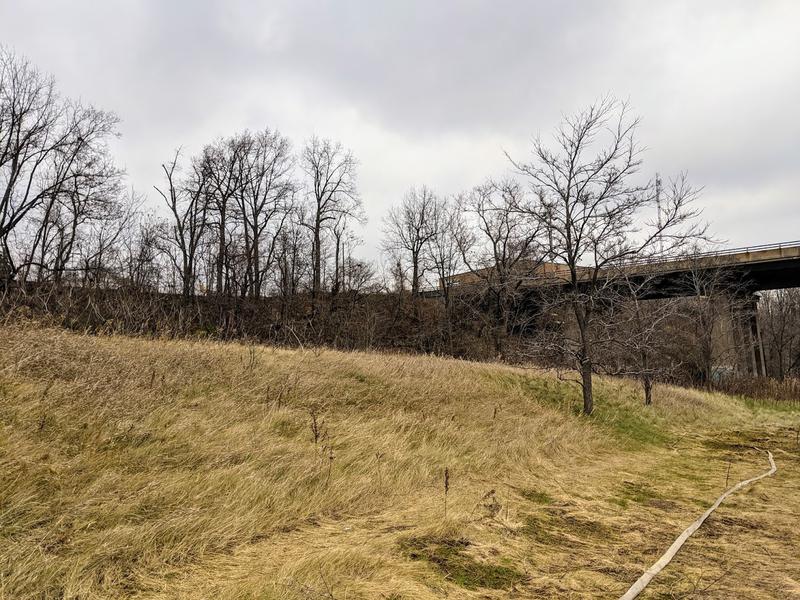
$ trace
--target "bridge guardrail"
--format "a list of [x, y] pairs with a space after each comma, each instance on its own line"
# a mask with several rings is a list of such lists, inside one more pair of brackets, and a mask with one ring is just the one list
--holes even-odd
[[669, 256], [659, 255], [643, 258], [634, 259], [624, 262], [625, 265], [642, 265], [658, 263], [666, 263], [716, 257], [728, 256], [759, 251], [776, 250], [780, 250], [786, 248], [800, 248], [800, 239], [795, 241], [783, 242], [750, 246], [735, 248], [728, 248], [703, 252]]

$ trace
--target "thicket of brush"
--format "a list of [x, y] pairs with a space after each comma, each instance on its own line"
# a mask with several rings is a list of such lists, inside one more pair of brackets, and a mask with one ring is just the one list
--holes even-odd
[[770, 378], [740, 377], [722, 378], [714, 387], [724, 393], [755, 399], [761, 401], [782, 404], [800, 404], [800, 380], [791, 378], [781, 380]]
[[[298, 294], [288, 302], [280, 297], [244, 298], [233, 296], [197, 296], [188, 301], [180, 296], [130, 286], [102, 287], [41, 283], [12, 287], [0, 296], [0, 317], [6, 324], [32, 320], [84, 333], [109, 333], [175, 338], [202, 338], [267, 343], [290, 348], [328, 347], [333, 349], [396, 351], [442, 355], [479, 361], [500, 360], [513, 364], [537, 363], [559, 369], [567, 363], [562, 356], [547, 354], [547, 336], [559, 334], [543, 325], [535, 303], [525, 297], [509, 312], [508, 327], [498, 327], [491, 299], [478, 288], [453, 294], [448, 311], [440, 297], [411, 298], [408, 294], [381, 292], [346, 292], [322, 298], [316, 315], [312, 315], [309, 295]], [[668, 320], [662, 320], [648, 340], [652, 381], [715, 390], [729, 394], [782, 403], [800, 402], [800, 384], [795, 377], [772, 378], [754, 377], [732, 372], [718, 373], [716, 365], [735, 364], [740, 358], [738, 348], [717, 343], [722, 317], [720, 309], [706, 310], [702, 300], [681, 300], [687, 307]], [[608, 344], [596, 365], [601, 372], [636, 377], [639, 357]], [[774, 331], [767, 327], [764, 341], [769, 369], [786, 359], [772, 360]], [[610, 339], [627, 336], [624, 322]], [[714, 326], [700, 327], [711, 321]]]
[[[498, 357], [497, 331], [485, 299], [479, 295], [469, 294], [446, 315], [439, 298], [410, 298], [408, 294], [380, 292], [344, 292], [335, 296], [327, 295], [313, 315], [308, 294], [298, 294], [288, 302], [279, 297], [243, 298], [232, 296], [197, 296], [188, 301], [179, 296], [124, 285], [117, 287], [92, 287], [45, 284], [30, 284], [10, 289], [0, 297], [0, 315], [7, 323], [22, 318], [31, 318], [79, 332], [97, 332], [174, 337], [206, 337], [222, 340], [249, 340], [291, 347], [320, 346], [350, 350], [370, 350], [375, 349], [442, 354], [479, 361]], [[503, 339], [513, 345], [515, 336], [506, 334]]]

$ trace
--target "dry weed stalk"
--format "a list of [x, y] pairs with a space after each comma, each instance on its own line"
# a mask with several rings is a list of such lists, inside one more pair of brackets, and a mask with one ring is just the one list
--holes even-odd
[[732, 461], [729, 457], [728, 461], [726, 475], [725, 485], [724, 489], [728, 489], [729, 482], [729, 478], [732, 464]]
[[325, 434], [325, 424], [324, 420], [320, 419], [318, 409], [314, 408], [309, 409], [309, 414], [311, 419], [310, 423], [310, 427], [312, 434], [312, 439], [316, 447]]
[[384, 452], [377, 451], [375, 454], [377, 464], [378, 482], [378, 486], [379, 490], [383, 491], [382, 470], [382, 460], [384, 456]]
[[326, 478], [325, 484], [326, 488], [329, 484], [332, 472], [333, 463], [335, 457], [332, 444], [328, 449], [328, 470]]
[[448, 495], [450, 487], [450, 472], [449, 467], [446, 467], [444, 473], [444, 519], [447, 520], [447, 503]]

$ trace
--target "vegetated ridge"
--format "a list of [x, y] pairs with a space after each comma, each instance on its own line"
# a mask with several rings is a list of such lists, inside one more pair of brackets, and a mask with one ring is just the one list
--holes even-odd
[[21, 598], [453, 598], [612, 597], [621, 593], [727, 485], [763, 469], [763, 455], [751, 447], [771, 448], [780, 467], [777, 475], [723, 504], [642, 597], [671, 597], [703, 592], [703, 597], [772, 598], [800, 594], [800, 562], [793, 539], [800, 502], [799, 413], [792, 407], [658, 385], [652, 407], [643, 406], [635, 383], [601, 377], [594, 416], [581, 416], [579, 387], [548, 372], [433, 357], [283, 349], [243, 344], [88, 336], [26, 324], [0, 328], [0, 598]]

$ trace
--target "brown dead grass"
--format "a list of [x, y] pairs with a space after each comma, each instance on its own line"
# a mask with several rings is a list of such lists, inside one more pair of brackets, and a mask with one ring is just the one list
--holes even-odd
[[[636, 386], [615, 379], [599, 382], [597, 415], [589, 419], [577, 416], [578, 389], [541, 372], [435, 358], [324, 351], [294, 351], [238, 344], [85, 336], [32, 326], [0, 328], [0, 598], [163, 598], [268, 599], [612, 597], [622, 592], [723, 489], [728, 459], [733, 459], [732, 482], [762, 470], [766, 460], [749, 445], [771, 446], [779, 466], [779, 475], [730, 503], [657, 580], [649, 597], [746, 597], [781, 597], [777, 591], [797, 590], [799, 558], [788, 533], [800, 506], [797, 448], [792, 446], [796, 414], [747, 406], [742, 400], [671, 388], [658, 389], [654, 408], [640, 406]], [[445, 466], [452, 472], [446, 520], [442, 482]], [[747, 564], [758, 565], [760, 580], [743, 573]], [[312, 414], [321, 430], [314, 442]]]

